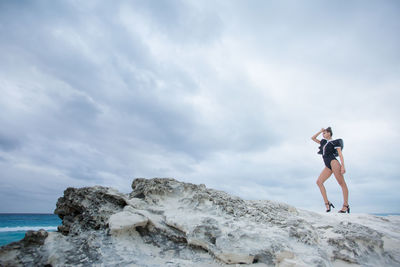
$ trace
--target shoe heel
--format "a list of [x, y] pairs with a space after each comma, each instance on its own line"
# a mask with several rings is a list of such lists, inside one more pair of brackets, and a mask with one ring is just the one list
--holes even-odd
[[329, 202], [324, 204], [328, 205], [329, 208], [325, 211], [327, 212], [330, 212], [331, 211], [331, 207], [335, 208], [333, 204]]
[[338, 213], [347, 213], [345, 212], [350, 213], [350, 208], [348, 204], [347, 206], [343, 206], [347, 208], [346, 210], [339, 210]]

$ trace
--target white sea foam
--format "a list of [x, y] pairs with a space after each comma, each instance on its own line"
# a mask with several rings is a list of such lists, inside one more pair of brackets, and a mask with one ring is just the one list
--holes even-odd
[[0, 227], [0, 232], [12, 232], [25, 231], [32, 230], [37, 231], [41, 229], [43, 229], [47, 231], [55, 231], [57, 230], [57, 226], [19, 226], [17, 227]]

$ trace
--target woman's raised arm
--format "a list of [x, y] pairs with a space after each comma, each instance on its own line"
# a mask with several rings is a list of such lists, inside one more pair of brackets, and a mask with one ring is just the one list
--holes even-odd
[[311, 137], [312, 140], [319, 144], [320, 144], [320, 140], [318, 139], [317, 138], [318, 135], [322, 133], [325, 129], [323, 127], [321, 130]]

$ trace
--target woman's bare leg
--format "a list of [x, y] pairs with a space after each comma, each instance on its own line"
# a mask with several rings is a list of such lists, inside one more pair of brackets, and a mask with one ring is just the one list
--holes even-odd
[[[329, 168], [325, 167], [321, 173], [319, 177], [316, 182], [320, 190], [323, 197], [325, 203], [327, 203], [329, 202], [327, 196], [326, 190], [323, 184], [324, 184], [325, 181], [331, 176], [332, 172]], [[328, 204], [327, 207], [328, 208], [329, 208]]]
[[342, 205], [347, 206], [348, 204], [348, 190], [346, 182], [345, 182], [343, 174], [341, 172], [341, 167], [340, 163], [336, 160], [332, 160], [331, 162], [331, 166], [335, 177], [340, 186], [341, 186], [343, 194], [344, 204]]

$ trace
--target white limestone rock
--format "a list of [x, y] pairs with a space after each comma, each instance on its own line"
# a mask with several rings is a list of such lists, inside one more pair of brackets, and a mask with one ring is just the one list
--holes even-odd
[[128, 210], [124, 210], [124, 211], [111, 215], [108, 222], [111, 233], [120, 233], [134, 229], [139, 226], [144, 227], [148, 222], [148, 218], [140, 214], [134, 213]]
[[244, 266], [380, 266], [400, 266], [400, 216], [381, 217], [364, 214], [317, 213], [298, 209], [287, 204], [264, 200], [250, 201], [199, 185], [185, 183], [169, 178], [160, 178], [148, 179], [140, 178], [133, 181], [132, 187], [133, 191], [129, 194], [122, 194], [113, 189], [96, 186], [78, 189], [70, 188], [64, 192], [64, 196], [59, 199], [55, 213], [64, 221], [56, 233], [31, 233], [22, 241], [0, 248], [0, 266], [28, 266], [32, 265], [71, 266], [226, 266], [237, 264]]

